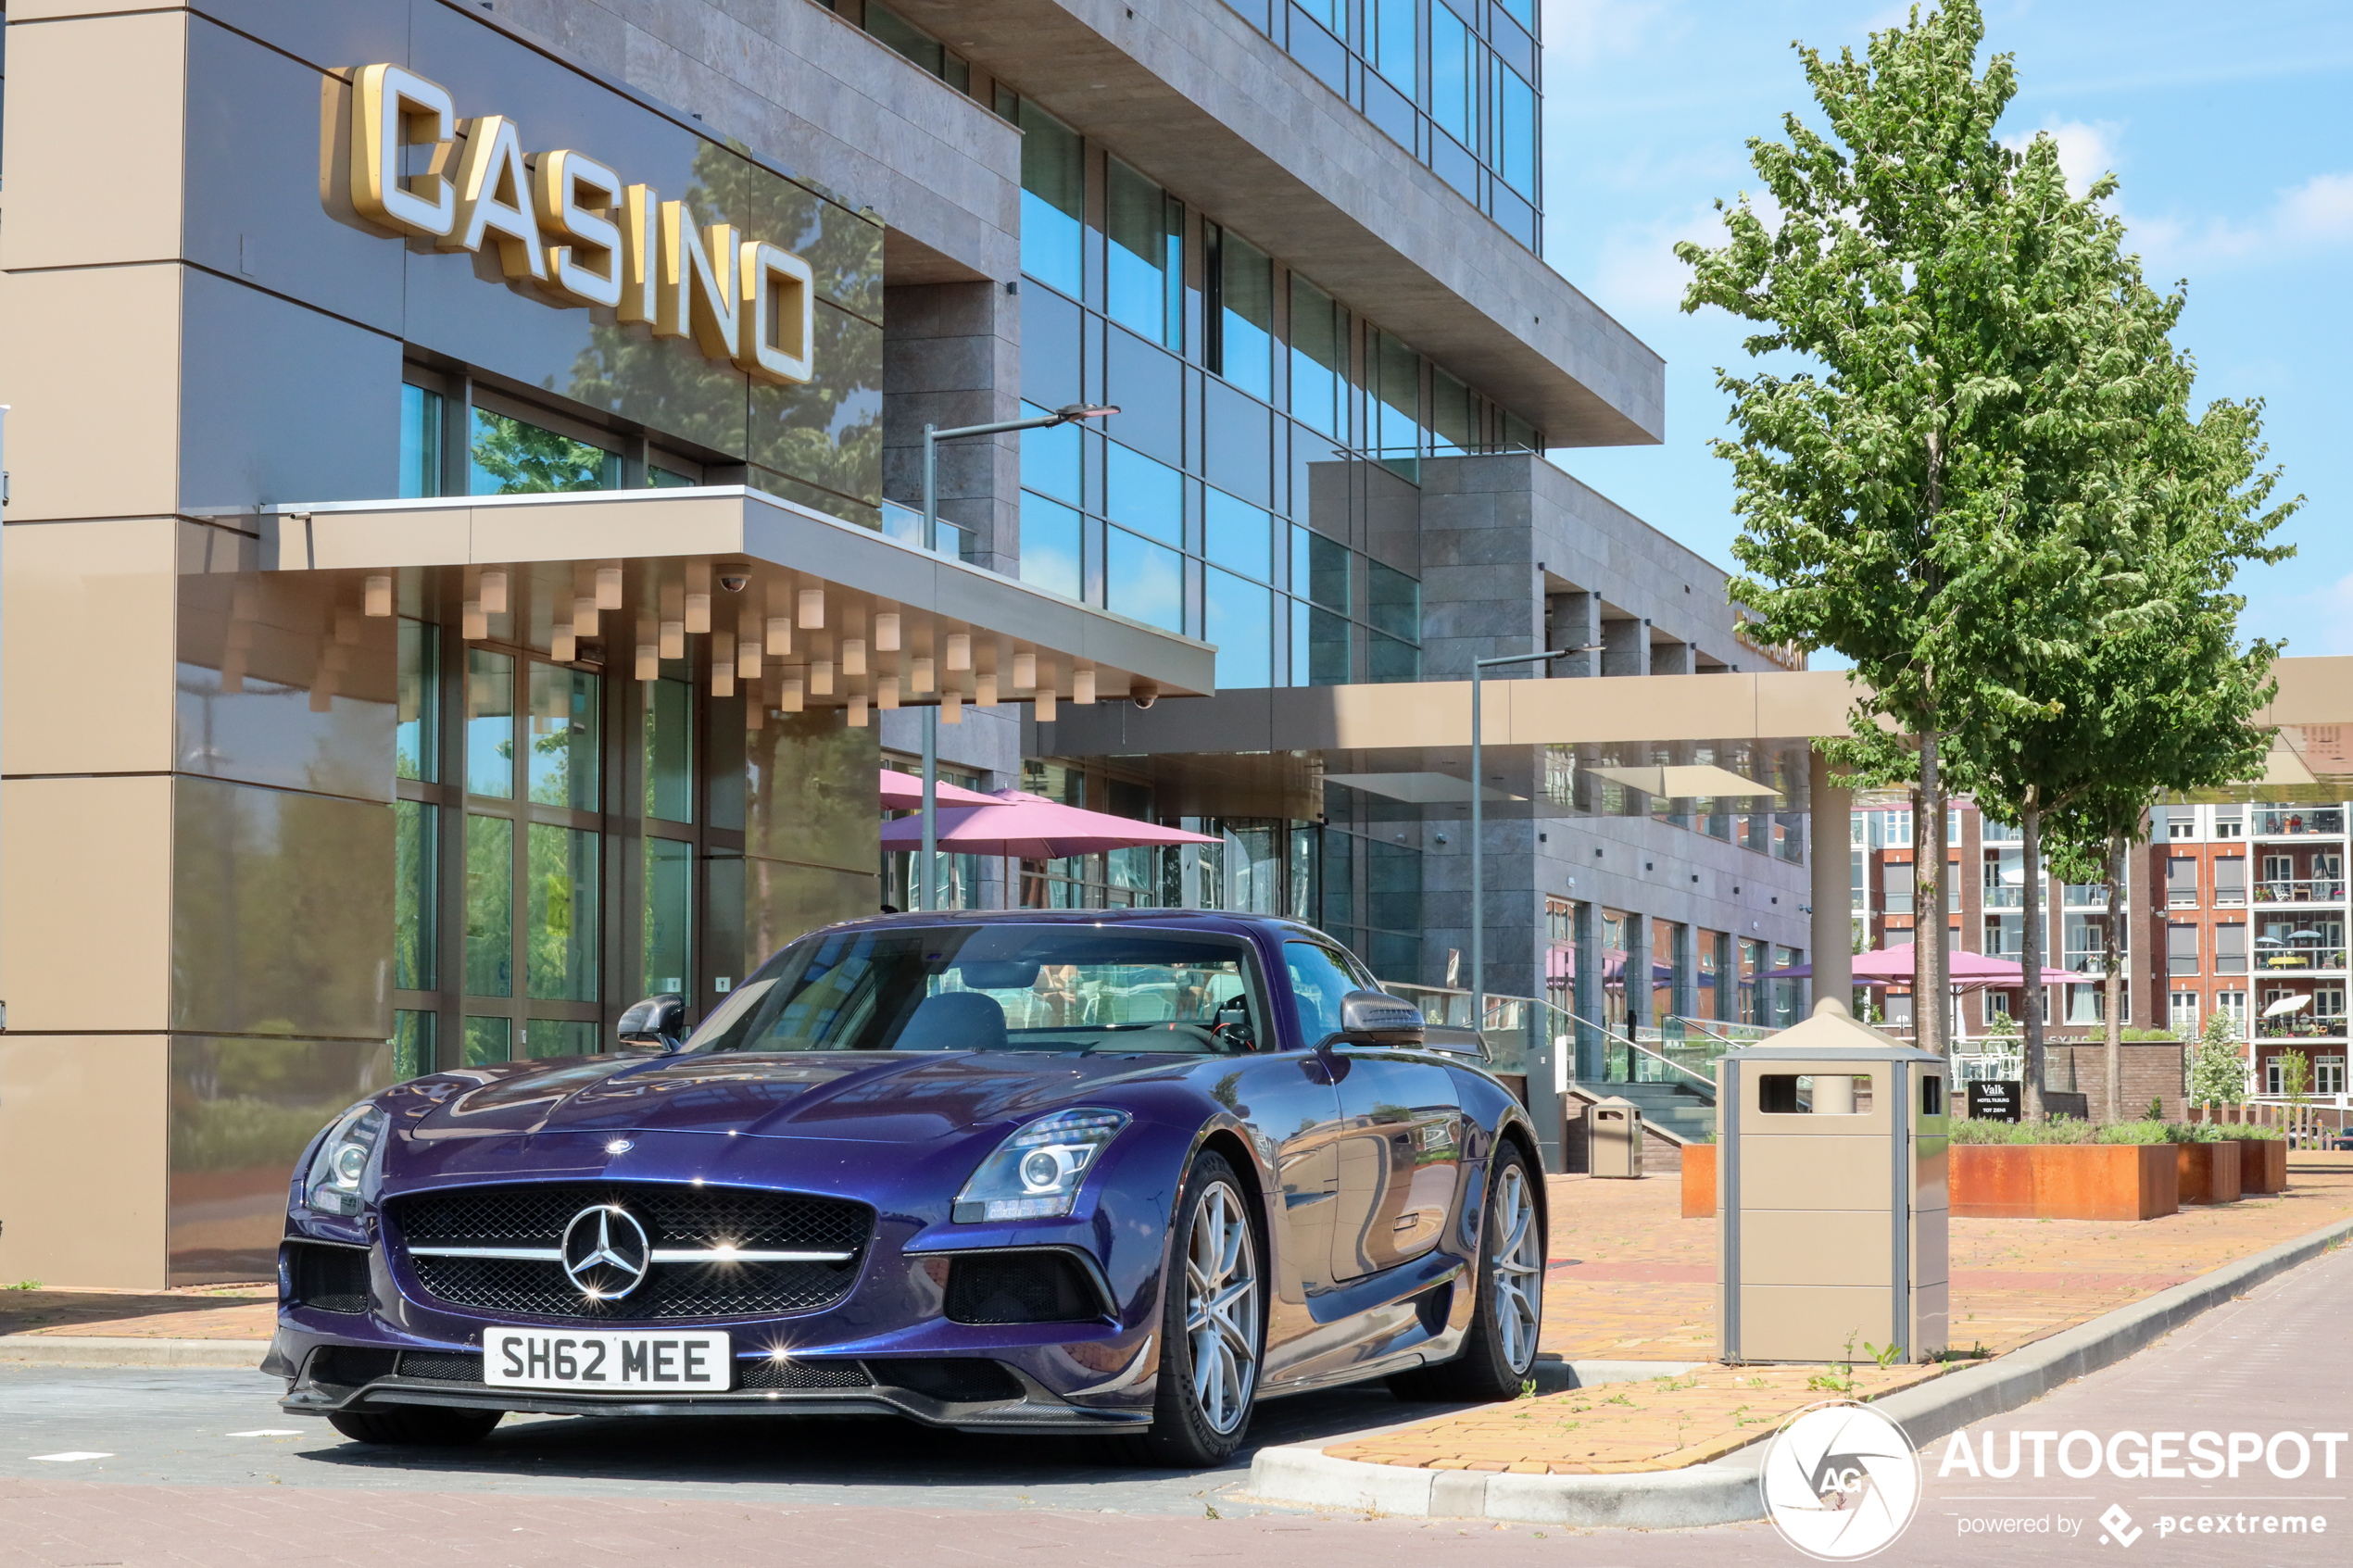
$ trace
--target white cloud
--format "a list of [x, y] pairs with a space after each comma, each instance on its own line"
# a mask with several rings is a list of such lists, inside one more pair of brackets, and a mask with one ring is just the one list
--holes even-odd
[[2214, 218], [2201, 222], [2165, 217], [2127, 219], [2133, 239], [2148, 256], [2154, 271], [2168, 276], [2227, 265], [2303, 261], [2315, 254], [2341, 250], [2353, 243], [2353, 171], [2318, 174], [2298, 185], [2279, 192], [2269, 208], [2246, 222]]
[[1597, 304], [1622, 320], [1648, 314], [1668, 314], [1678, 309], [1691, 279], [1691, 270], [1672, 254], [1675, 242], [1688, 239], [1705, 245], [1721, 245], [1724, 237], [1723, 224], [1711, 201], [1645, 222], [1617, 224], [1604, 235], [1592, 276], [1591, 295]]
[[2112, 122], [2087, 123], [2077, 119], [2047, 122], [2037, 132], [2003, 139], [2005, 146], [2023, 154], [2037, 133], [2047, 133], [2057, 142], [2058, 158], [2070, 194], [2080, 199], [2098, 176], [2117, 170], [2121, 162], [2118, 149], [2120, 126]]

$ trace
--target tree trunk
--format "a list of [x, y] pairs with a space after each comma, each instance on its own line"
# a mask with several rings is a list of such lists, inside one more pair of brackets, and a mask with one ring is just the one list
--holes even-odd
[[1941, 1056], [1949, 1054], [1948, 934], [1946, 914], [1944, 795], [1939, 774], [1936, 731], [1928, 728], [1920, 734], [1920, 810], [1916, 820], [1915, 1009], [1920, 1019], [1915, 1036], [1919, 1047]]
[[2043, 907], [2044, 888], [2040, 853], [2041, 809], [2032, 788], [2029, 788], [2021, 816], [2022, 850], [2021, 966], [2024, 984], [2022, 1117], [2029, 1122], [2040, 1122], [2045, 1114], [2043, 1099], [2045, 1074], [2045, 1000], [2047, 988], [2040, 982], [2045, 964]]
[[2107, 917], [2103, 941], [2106, 1077], [2107, 1081], [2105, 1121], [2115, 1122], [2124, 1119], [2121, 1082], [2121, 1046], [2123, 978], [2121, 972], [2121, 921], [2127, 838], [2121, 834], [2112, 835], [2108, 844]]

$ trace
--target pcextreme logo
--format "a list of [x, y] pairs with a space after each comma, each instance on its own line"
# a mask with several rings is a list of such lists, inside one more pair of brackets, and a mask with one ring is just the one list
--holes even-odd
[[[649, 185], [623, 184], [615, 171], [573, 149], [525, 155], [517, 123], [495, 113], [458, 121], [451, 94], [440, 85], [395, 64], [372, 64], [358, 70], [352, 98], [349, 172], [353, 207], [364, 218], [403, 234], [429, 239], [442, 251], [477, 252], [493, 243], [507, 279], [528, 282], [556, 305], [611, 307], [619, 323], [646, 323], [657, 338], [692, 338], [708, 358], [728, 361], [756, 380], [773, 384], [810, 381], [814, 322], [813, 273], [804, 257], [765, 241], [740, 237], [730, 224], [696, 225], [683, 201], [661, 201]], [[427, 164], [420, 173], [406, 170], [417, 158]]]
[[1921, 1470], [1912, 1444], [1898, 1424], [1868, 1406], [1835, 1401], [1801, 1411], [1781, 1427], [1768, 1448], [1759, 1478], [1766, 1512], [1786, 1541], [1805, 1554], [1827, 1562], [1851, 1562], [1872, 1556], [1901, 1536], [1912, 1519], [1922, 1491]]

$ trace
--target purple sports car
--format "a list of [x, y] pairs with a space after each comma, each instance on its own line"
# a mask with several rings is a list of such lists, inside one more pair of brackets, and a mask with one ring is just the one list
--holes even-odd
[[281, 1318], [267, 1368], [288, 1381], [283, 1405], [365, 1443], [458, 1444], [484, 1436], [507, 1411], [651, 1414], [894, 1413], [960, 1430], [1126, 1433], [1166, 1464], [1214, 1464], [1239, 1445], [1257, 1399], [1380, 1376], [1411, 1398], [1497, 1399], [1516, 1394], [1537, 1352], [1546, 1207], [1531, 1125], [1470, 1033], [1433, 1028], [1322, 933], [1276, 919], [1163, 909], [896, 916], [823, 928], [774, 954], [681, 1044], [676, 997], [633, 1007], [615, 1055], [441, 1072], [354, 1105], [317, 1139], [296, 1173], [281, 1260]]

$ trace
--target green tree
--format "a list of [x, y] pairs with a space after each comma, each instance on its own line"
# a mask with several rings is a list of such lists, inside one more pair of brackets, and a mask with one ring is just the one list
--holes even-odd
[[2242, 1042], [2237, 1037], [2232, 1013], [2219, 1010], [2209, 1015], [2190, 1055], [2185, 1097], [2191, 1104], [2221, 1103], [2236, 1104], [2246, 1099], [2246, 1060]]

